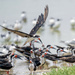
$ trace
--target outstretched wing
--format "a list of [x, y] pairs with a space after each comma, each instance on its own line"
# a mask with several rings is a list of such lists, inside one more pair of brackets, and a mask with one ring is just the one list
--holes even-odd
[[45, 10], [44, 15], [42, 14], [39, 16], [36, 24], [32, 30], [31, 29], [30, 35], [34, 35], [38, 30], [45, 22], [48, 15], [48, 6], [46, 6]]
[[49, 12], [48, 6], [48, 4], [45, 9], [44, 16], [44, 22], [45, 22], [48, 15], [48, 10]]
[[14, 33], [22, 37], [32, 37], [32, 35], [19, 31], [10, 29], [0, 25], [2, 27], [9, 31]]

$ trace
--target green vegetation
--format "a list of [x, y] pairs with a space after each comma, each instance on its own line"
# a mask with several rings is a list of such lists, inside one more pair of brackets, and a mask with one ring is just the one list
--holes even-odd
[[75, 75], [75, 66], [72, 67], [65, 67], [61, 68], [53, 69], [49, 72], [48, 72], [45, 74], [42, 75]]

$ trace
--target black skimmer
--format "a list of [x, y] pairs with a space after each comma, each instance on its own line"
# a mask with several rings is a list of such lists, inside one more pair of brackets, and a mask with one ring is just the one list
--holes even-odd
[[49, 45], [47, 45], [46, 48], [46, 52], [47, 52], [51, 53], [50, 49], [55, 49], [53, 46]]
[[68, 62], [73, 63], [75, 62], [75, 56], [70, 56], [72, 57], [64, 57], [58, 59]]
[[72, 52], [72, 56], [68, 57], [63, 57], [59, 59], [67, 62], [74, 63], [75, 61], [75, 49], [73, 49]]
[[36, 70], [36, 67], [33, 61], [31, 60], [30, 59], [29, 66], [28, 67], [31, 72]]
[[57, 59], [55, 56], [51, 55], [46, 52], [45, 53], [44, 58], [45, 58], [49, 60], [56, 61]]
[[35, 55], [33, 49], [30, 51], [31, 57], [31, 58], [35, 58]]
[[38, 57], [33, 58], [32, 60], [35, 64], [35, 66], [39, 66], [41, 63], [40, 62], [40, 58]]
[[45, 53], [43, 53], [40, 57], [40, 64], [41, 62], [40, 66], [43, 66], [45, 63], [46, 62]]
[[0, 59], [0, 68], [7, 71], [8, 75], [9, 75], [9, 71], [14, 65], [14, 58], [17, 58], [17, 55], [13, 55], [15, 56], [11, 55], [10, 58], [12, 59], [8, 60], [10, 59]]
[[50, 59], [57, 60], [59, 58], [63, 57], [67, 57], [72, 56], [72, 54], [68, 55], [64, 55], [62, 54], [66, 52], [62, 49], [55, 49], [57, 50], [57, 54], [54, 54], [47, 52], [46, 53], [47, 58], [49, 55], [50, 57]]
[[38, 30], [45, 22], [48, 15], [48, 6], [46, 6], [44, 14], [41, 13], [41, 15], [39, 15], [37, 22], [33, 29], [31, 30], [29, 34], [23, 32], [10, 29], [0, 25], [2, 27], [9, 31], [10, 31], [18, 35], [23, 37], [27, 37], [28, 38], [24, 45], [28, 42], [29, 42], [35, 39], [41, 37], [37, 35], [34, 35]]

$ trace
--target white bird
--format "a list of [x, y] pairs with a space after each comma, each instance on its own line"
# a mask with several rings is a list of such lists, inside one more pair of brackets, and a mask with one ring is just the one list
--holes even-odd
[[29, 67], [28, 67], [31, 72], [35, 70], [35, 67], [33, 62], [31, 61], [33, 60], [30, 60]]
[[54, 27], [53, 26], [55, 23], [55, 19], [53, 17], [49, 19], [49, 23], [50, 27]]
[[[2, 24], [2, 26], [7, 27], [7, 23], [5, 19]], [[7, 31], [3, 28], [2, 29], [3, 31]]]
[[22, 41], [22, 37], [20, 36], [18, 36], [14, 38], [14, 42], [17, 43], [15, 42], [21, 43]]
[[57, 18], [57, 20], [54, 25], [53, 28], [54, 30], [55, 28], [55, 30], [59, 28], [61, 23], [59, 18], [58, 20]]
[[73, 29], [75, 26], [75, 19], [73, 17], [70, 21], [70, 23]]
[[2, 26], [7, 27], [7, 23], [6, 20], [4, 20]]
[[37, 20], [35, 19], [33, 19], [32, 24], [35, 25], [36, 25]]
[[15, 48], [16, 48], [14, 44], [12, 44], [8, 47], [10, 48], [8, 49], [14, 53], [15, 52]]
[[21, 21], [26, 22], [27, 20], [26, 16], [26, 12], [24, 10], [21, 15]]
[[12, 33], [10, 32], [6, 33], [8, 34], [1, 34], [1, 39], [2, 37], [5, 41], [9, 41], [11, 38], [10, 34]]
[[21, 30], [22, 27], [21, 22], [20, 23], [17, 19], [14, 25], [14, 30]]
[[56, 22], [54, 18], [50, 18], [49, 23], [49, 25], [51, 29], [56, 30], [60, 27], [61, 21], [60, 23], [61, 19], [57, 19]]
[[6, 46], [3, 46], [2, 52], [5, 54], [9, 54], [8, 53], [9, 49], [8, 51]]

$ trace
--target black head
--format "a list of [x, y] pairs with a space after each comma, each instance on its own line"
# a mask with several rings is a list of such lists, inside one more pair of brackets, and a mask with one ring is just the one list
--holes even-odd
[[52, 45], [47, 45], [47, 48], [51, 46]]
[[6, 48], [5, 44], [3, 47], [4, 48]]
[[11, 44], [11, 46], [16, 46], [13, 44]]
[[11, 34], [11, 32], [8, 32], [8, 34]]
[[57, 21], [61, 21], [61, 19], [57, 19]]
[[4, 20], [3, 23], [6, 23], [6, 20]]
[[23, 11], [22, 11], [23, 14], [27, 12]]
[[36, 18], [33, 19], [36, 21]]

